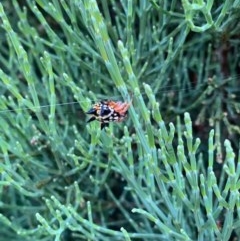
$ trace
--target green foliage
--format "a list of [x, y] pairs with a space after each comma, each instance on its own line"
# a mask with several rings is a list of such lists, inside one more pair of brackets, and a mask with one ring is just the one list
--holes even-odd
[[[11, 1], [3, 0], [0, 4], [1, 33], [0, 78], [0, 126], [1, 130], [0, 141], [0, 240], [57, 240], [200, 240], [232, 240], [240, 236], [240, 199], [239, 195], [240, 179], [240, 157], [238, 153], [239, 115], [239, 88], [237, 74], [239, 70], [239, 34], [240, 0], [175, 1], [141, 1], [51, 0], [15, 0]], [[85, 114], [93, 102], [102, 99], [130, 101], [132, 95], [133, 100], [128, 119], [124, 123], [114, 124], [101, 131], [98, 121], [87, 124]]]

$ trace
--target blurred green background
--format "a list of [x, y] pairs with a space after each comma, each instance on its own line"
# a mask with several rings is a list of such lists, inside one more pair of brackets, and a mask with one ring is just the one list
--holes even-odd
[[[0, 129], [0, 178], [0, 240], [177, 240], [238, 240], [239, 228], [239, 165], [235, 159], [239, 148], [239, 103], [240, 43], [240, 1], [186, 1], [159, 1], [69, 0], [40, 0], [12, 1], [2, 0], [0, 7], [1, 26], [0, 31]], [[129, 101], [132, 95], [133, 100], [127, 120], [122, 123], [114, 123], [101, 132], [98, 121], [87, 125], [85, 112], [97, 101], [104, 99]]]

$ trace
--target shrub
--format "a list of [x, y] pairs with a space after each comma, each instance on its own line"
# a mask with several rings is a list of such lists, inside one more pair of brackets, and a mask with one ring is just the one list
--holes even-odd
[[[0, 234], [1, 240], [131, 240], [238, 240], [240, 223], [239, 177], [240, 170], [238, 150], [239, 118], [238, 76], [239, 66], [239, 0], [218, 3], [211, 0], [201, 1], [113, 1], [79, 0], [71, 1], [21, 0], [5, 1], [0, 2], [0, 15], [2, 22], [1, 35], [0, 76], [1, 82], [0, 115], [1, 177]], [[133, 101], [129, 111], [129, 117], [124, 123], [114, 124], [101, 131], [99, 122], [86, 123], [85, 113], [95, 101], [103, 99], [130, 101], [132, 95]]]

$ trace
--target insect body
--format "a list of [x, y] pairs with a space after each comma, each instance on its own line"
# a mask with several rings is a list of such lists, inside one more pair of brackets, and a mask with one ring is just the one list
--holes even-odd
[[125, 102], [117, 101], [117, 102], [110, 100], [105, 100], [97, 103], [93, 105], [91, 109], [87, 112], [85, 113], [93, 116], [86, 122], [90, 122], [96, 120], [100, 122], [101, 124], [101, 129], [105, 128], [104, 127], [109, 125], [109, 122], [119, 122], [123, 121], [126, 117], [127, 116], [127, 112], [131, 104], [131, 102]]

